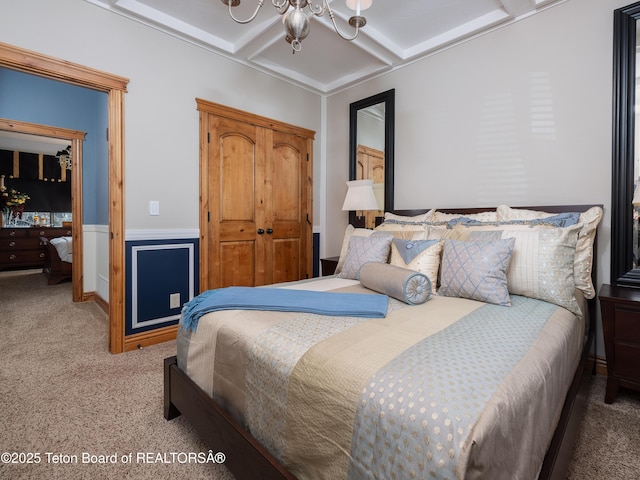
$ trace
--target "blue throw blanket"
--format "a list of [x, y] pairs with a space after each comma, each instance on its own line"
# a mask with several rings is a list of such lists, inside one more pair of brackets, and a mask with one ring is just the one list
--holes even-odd
[[208, 313], [221, 310], [231, 310], [238, 309], [311, 313], [334, 316], [351, 316], [373, 318], [382, 318], [386, 316], [388, 301], [388, 296], [379, 294], [339, 293], [264, 287], [227, 287], [208, 291], [199, 295], [184, 305], [182, 312], [182, 324], [185, 329], [195, 331], [200, 317]]

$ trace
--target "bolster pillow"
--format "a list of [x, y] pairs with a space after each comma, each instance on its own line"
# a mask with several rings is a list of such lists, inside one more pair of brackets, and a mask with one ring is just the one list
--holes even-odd
[[359, 274], [361, 284], [367, 288], [377, 292], [386, 294], [399, 300], [411, 305], [421, 304], [425, 302], [430, 298], [432, 291], [432, 287], [430, 279], [423, 273], [393, 265], [385, 263], [373, 262], [367, 262], [361, 268]]

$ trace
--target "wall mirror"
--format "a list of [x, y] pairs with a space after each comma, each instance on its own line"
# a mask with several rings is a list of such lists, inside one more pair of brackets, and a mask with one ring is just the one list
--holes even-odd
[[611, 244], [611, 283], [640, 287], [640, 246], [639, 237], [640, 191], [639, 184], [640, 170], [638, 160], [640, 149], [635, 149], [635, 139], [639, 135], [636, 128], [640, 128], [640, 122], [636, 122], [637, 110], [635, 106], [637, 89], [640, 84], [636, 76], [636, 60], [639, 49], [636, 24], [640, 16], [640, 1], [614, 11], [613, 106], [612, 192]]
[[[372, 179], [374, 183], [374, 189], [380, 210], [367, 212], [360, 212], [350, 211], [349, 216], [349, 222], [355, 226], [365, 226], [372, 229], [383, 217], [383, 212], [392, 210], [394, 197], [394, 162], [395, 88], [355, 102], [350, 104], [350, 138], [349, 143], [350, 153], [349, 180]], [[365, 218], [359, 221], [355, 217], [360, 214]]]

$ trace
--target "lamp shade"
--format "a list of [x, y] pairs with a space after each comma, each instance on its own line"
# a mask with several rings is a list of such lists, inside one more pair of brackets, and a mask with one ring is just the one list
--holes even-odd
[[346, 0], [346, 4], [348, 8], [357, 12], [358, 15], [361, 10], [363, 10], [368, 9], [372, 4], [372, 0]]
[[342, 208], [343, 211], [370, 210], [378, 210], [378, 204], [373, 189], [373, 180], [353, 180], [355, 181], [347, 181], [348, 189]]

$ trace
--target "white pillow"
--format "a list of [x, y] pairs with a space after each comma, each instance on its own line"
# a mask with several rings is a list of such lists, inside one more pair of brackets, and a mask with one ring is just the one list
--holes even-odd
[[396, 238], [402, 238], [408, 240], [421, 240], [426, 238], [428, 227], [424, 224], [401, 224], [390, 222], [384, 222], [374, 229], [377, 232], [383, 232], [391, 234]]
[[384, 217], [384, 221], [392, 221], [406, 223], [422, 223], [432, 221], [432, 217], [435, 212], [435, 208], [425, 213], [414, 216], [409, 216], [397, 215], [390, 212], [385, 212]]
[[437, 284], [443, 242], [436, 240], [408, 240], [394, 238], [391, 245], [391, 251], [390, 264], [396, 266], [412, 270], [423, 273], [428, 277], [431, 282], [432, 288], [435, 291]]
[[453, 214], [441, 212], [435, 210], [430, 221], [435, 222], [447, 222], [454, 219], [462, 217], [484, 222], [493, 222], [497, 221], [497, 211], [490, 211], [478, 213], [460, 214]]

